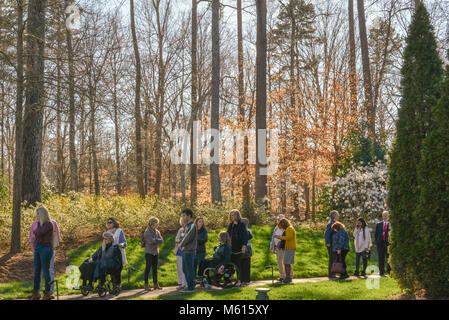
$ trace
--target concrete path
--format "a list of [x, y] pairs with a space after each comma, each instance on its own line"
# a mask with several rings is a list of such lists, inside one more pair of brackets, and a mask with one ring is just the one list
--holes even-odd
[[[142, 289], [126, 290], [122, 291], [119, 296], [115, 297], [109, 294], [104, 297], [99, 297], [97, 293], [92, 293], [87, 296], [86, 297], [80, 294], [78, 295], [60, 296], [59, 299], [62, 300], [123, 300], [137, 298], [141, 298], [145, 299], [157, 297], [161, 295], [176, 295], [181, 293], [176, 286], [168, 286], [170, 287], [165, 287], [161, 290], [157, 290], [148, 292]], [[329, 278], [325, 277], [321, 277], [317, 278], [311, 278], [293, 279], [293, 284], [302, 283], [309, 283], [325, 281], [329, 281]], [[251, 282], [248, 286], [261, 286], [265, 285], [272, 284], [272, 280], [260, 280]], [[194, 292], [209, 291], [218, 291], [223, 289], [215, 287], [210, 288], [212, 289], [207, 289], [197, 286]], [[355, 277], [350, 277], [345, 280], [362, 279]], [[380, 276], [374, 275], [369, 278], [379, 277]]]

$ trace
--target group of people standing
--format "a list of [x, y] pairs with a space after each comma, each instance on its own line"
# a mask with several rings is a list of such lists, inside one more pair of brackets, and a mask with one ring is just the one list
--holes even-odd
[[[250, 281], [251, 260], [252, 252], [251, 240], [254, 236], [248, 226], [249, 220], [241, 217], [240, 211], [234, 209], [229, 214], [229, 224], [227, 230], [219, 233], [217, 245], [212, 258], [206, 259], [206, 244], [208, 240], [208, 234], [203, 217], [198, 217], [193, 221], [193, 211], [187, 207], [181, 212], [180, 227], [176, 236], [174, 253], [177, 261], [178, 288], [184, 292], [194, 291], [197, 276], [201, 277], [206, 268], [215, 268], [218, 273], [223, 272], [223, 265], [232, 262], [237, 266], [240, 272], [238, 286], [247, 285]], [[60, 243], [60, 233], [58, 224], [50, 218], [48, 210], [41, 206], [36, 209], [36, 219], [30, 228], [29, 241], [34, 254], [34, 287], [30, 299], [37, 300], [41, 298], [41, 288], [42, 278], [46, 281], [42, 299], [47, 300], [54, 299], [54, 263], [55, 257], [54, 250]], [[103, 242], [96, 252], [86, 260], [80, 268], [83, 284], [92, 287], [92, 281], [99, 280], [104, 282], [106, 275], [110, 274], [114, 287], [121, 287], [121, 271], [127, 263], [126, 253], [127, 241], [118, 221], [114, 218], [109, 218], [106, 225], [107, 231], [102, 234]], [[294, 276], [293, 269], [296, 251], [296, 233], [290, 221], [283, 215], [278, 215], [270, 244], [270, 251], [276, 255], [280, 277], [278, 281], [284, 283], [291, 283]], [[339, 213], [335, 210], [330, 213], [330, 219], [325, 232], [325, 242], [329, 255], [328, 278], [337, 278], [333, 269], [336, 262], [343, 264], [343, 271], [339, 271], [341, 280], [348, 277], [345, 259], [350, 249], [348, 233], [343, 223], [339, 222]], [[146, 265], [144, 274], [145, 290], [161, 290], [158, 280], [158, 271], [159, 249], [164, 240], [159, 229], [159, 218], [151, 217], [141, 239], [141, 245], [144, 249]], [[354, 276], [365, 276], [372, 244], [370, 231], [364, 218], [358, 218], [353, 234], [356, 257], [356, 269]], [[380, 275], [385, 276], [385, 262], [388, 258], [389, 232], [388, 211], [382, 213], [383, 221], [376, 224], [375, 243], [377, 247]], [[149, 275], [152, 270], [153, 288], [149, 287]], [[361, 275], [359, 272], [361, 259], [363, 264]], [[391, 268], [387, 263], [387, 274]]]
[[[349, 277], [345, 260], [346, 256], [350, 250], [348, 233], [344, 224], [339, 221], [339, 212], [334, 210], [330, 212], [330, 221], [326, 227], [325, 236], [325, 243], [329, 254], [328, 275], [330, 279], [336, 278], [334, 267], [336, 263], [341, 263], [344, 270], [340, 272], [340, 279], [345, 279]], [[353, 233], [354, 241], [354, 245], [356, 256], [356, 268], [354, 276], [359, 276], [366, 277], [366, 271], [372, 245], [371, 234], [366, 222], [363, 218], [358, 218], [356, 222], [356, 227]], [[377, 248], [378, 255], [379, 271], [380, 276], [385, 276], [385, 262], [388, 261], [388, 251], [390, 226], [388, 220], [389, 213], [385, 210], [382, 215], [383, 221], [376, 224], [375, 235], [375, 244]], [[361, 258], [363, 265], [361, 275], [359, 272]], [[391, 267], [387, 262], [387, 273], [390, 273]]]
[[230, 262], [234, 263], [240, 269], [240, 278], [237, 286], [246, 285], [250, 280], [250, 264], [252, 252], [251, 243], [252, 234], [250, 229], [248, 229], [248, 219], [242, 218], [238, 210], [232, 210], [229, 215], [230, 222], [227, 231], [220, 232], [218, 238], [218, 245], [215, 247], [213, 257], [206, 260], [206, 243], [208, 240], [208, 235], [203, 217], [199, 217], [193, 220], [193, 211], [187, 208], [182, 211], [182, 216], [180, 220], [180, 228], [175, 239], [176, 244], [175, 249], [175, 253], [177, 257], [177, 263], [178, 281], [179, 289], [186, 293], [194, 290], [196, 277], [201, 277], [206, 268], [217, 268], [218, 273], [223, 272], [223, 265]]

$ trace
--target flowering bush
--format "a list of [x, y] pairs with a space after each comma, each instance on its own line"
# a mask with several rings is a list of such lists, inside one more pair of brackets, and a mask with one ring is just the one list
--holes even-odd
[[369, 221], [381, 217], [382, 212], [387, 209], [385, 201], [387, 194], [386, 182], [387, 180], [387, 167], [382, 161], [378, 161], [373, 164], [364, 165], [358, 164], [352, 166], [343, 177], [338, 177], [333, 181], [327, 184], [324, 188], [320, 198], [320, 203], [322, 207], [322, 212], [327, 218], [330, 211], [335, 209], [339, 211], [341, 220], [354, 222], [357, 217], [362, 217]]

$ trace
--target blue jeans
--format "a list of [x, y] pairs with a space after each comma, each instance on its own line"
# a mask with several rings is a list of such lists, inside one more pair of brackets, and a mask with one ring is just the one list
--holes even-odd
[[201, 264], [201, 262], [205, 260], [206, 254], [205, 252], [201, 253], [197, 253], [194, 259], [194, 265], [195, 275], [202, 276], [202, 274], [197, 273], [199, 272], [198, 268]]
[[34, 252], [34, 290], [40, 290], [41, 276], [42, 271], [45, 281], [45, 291], [50, 291], [50, 284], [51, 280], [50, 271], [50, 263], [54, 252], [53, 248], [45, 246], [40, 244], [36, 244]]
[[[55, 278], [55, 271], [54, 266], [55, 254], [53, 254], [50, 263], [50, 270], [49, 268], [51, 280], [53, 283], [50, 288], [50, 293], [53, 294], [54, 294], [54, 290], [55, 284], [54, 282]], [[40, 281], [39, 286], [39, 293], [41, 293], [41, 289], [42, 281]], [[44, 278], [44, 275], [43, 270], [42, 268], [41, 277], [42, 278]]]
[[187, 289], [190, 290], [194, 290], [195, 284], [195, 277], [194, 260], [195, 254], [193, 253], [183, 253], [182, 256], [182, 264], [183, 272], [185, 276], [187, 284]]
[[[363, 262], [363, 266], [362, 275], [365, 275], [366, 273], [367, 266], [368, 260], [367, 256], [363, 254], [362, 255], [362, 251], [361, 253], [356, 253], [356, 274], [360, 273], [359, 272], [360, 264], [360, 260], [361, 258]], [[364, 258], [365, 257], [367, 258]]]

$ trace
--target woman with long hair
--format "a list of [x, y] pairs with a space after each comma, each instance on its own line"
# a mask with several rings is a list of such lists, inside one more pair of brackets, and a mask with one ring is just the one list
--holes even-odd
[[[122, 260], [122, 267], [124, 268], [127, 263], [126, 252], [125, 250], [127, 246], [127, 243], [125, 235], [123, 231], [120, 227], [118, 220], [112, 217], [110, 218], [109, 218], [107, 222], [107, 226], [108, 232], [112, 233], [114, 237], [114, 241], [113, 244], [118, 246], [121, 252]], [[121, 273], [120, 276], [120, 282], [119, 286], [121, 286]]]
[[51, 300], [50, 285], [51, 280], [50, 269], [50, 265], [53, 254], [54, 256], [53, 239], [53, 225], [50, 219], [49, 212], [44, 206], [41, 206], [36, 209], [36, 213], [39, 221], [37, 226], [33, 233], [32, 238], [34, 242], [34, 282], [33, 293], [31, 297], [32, 300], [39, 300], [40, 298], [39, 290], [41, 281], [41, 273], [42, 271], [45, 281], [45, 287], [43, 296], [43, 300]]
[[356, 227], [353, 234], [354, 238], [354, 246], [356, 254], [356, 270], [353, 276], [359, 276], [360, 258], [362, 258], [363, 262], [363, 269], [361, 274], [362, 278], [366, 276], [366, 270], [369, 257], [370, 253], [370, 248], [372, 244], [370, 231], [365, 220], [362, 218], [358, 218], [356, 223]]
[[[194, 264], [195, 274], [197, 274], [198, 267], [205, 258], [206, 256], [206, 243], [208, 240], [208, 234], [207, 230], [205, 226], [204, 219], [203, 217], [198, 217], [195, 219], [195, 223], [197, 226], [198, 233], [197, 240], [197, 247], [196, 254], [194, 260]], [[197, 275], [201, 276], [200, 274]]]
[[[227, 232], [230, 236], [231, 246], [232, 251], [231, 260], [238, 268], [241, 272], [242, 268], [241, 264], [241, 260], [247, 249], [247, 244], [249, 239], [247, 230], [245, 226], [242, 222], [240, 213], [236, 208], [230, 211], [229, 217], [230, 223], [228, 227]], [[241, 281], [240, 278], [236, 286], [241, 287]]]
[[175, 241], [175, 246], [174, 250], [177, 260], [177, 271], [178, 289], [181, 290], [186, 288], [187, 284], [182, 265], [182, 252], [179, 246], [179, 244], [184, 236], [186, 225], [183, 218], [181, 217], [179, 221], [180, 227], [176, 236]]
[[288, 219], [282, 218], [279, 222], [278, 227], [285, 231], [285, 235], [281, 236], [274, 236], [280, 240], [285, 242], [285, 246], [283, 260], [283, 265], [284, 263], [286, 277], [283, 283], [291, 283], [293, 279], [293, 266], [295, 262], [296, 244], [296, 232], [291, 223]]

